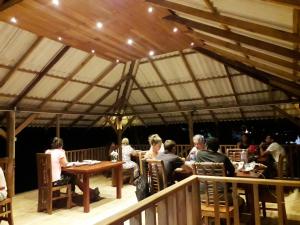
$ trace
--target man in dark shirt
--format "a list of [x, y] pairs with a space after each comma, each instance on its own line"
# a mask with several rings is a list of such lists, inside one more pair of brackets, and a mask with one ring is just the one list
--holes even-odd
[[175, 148], [176, 143], [172, 140], [166, 140], [164, 144], [165, 151], [163, 153], [159, 153], [159, 155], [155, 158], [158, 160], [162, 160], [164, 163], [167, 179], [167, 185], [169, 186], [173, 184], [174, 182], [173, 175], [174, 171], [176, 168], [180, 168], [183, 164], [184, 166], [184, 161], [179, 157], [175, 154], [176, 149]]
[[200, 151], [197, 153], [196, 162], [206, 162], [223, 163], [226, 171], [226, 176], [231, 177], [233, 177], [235, 172], [235, 169], [228, 157], [225, 155], [217, 152], [219, 148], [219, 143], [217, 138], [211, 137], [209, 138], [208, 138], [206, 143], [207, 147], [207, 151]]

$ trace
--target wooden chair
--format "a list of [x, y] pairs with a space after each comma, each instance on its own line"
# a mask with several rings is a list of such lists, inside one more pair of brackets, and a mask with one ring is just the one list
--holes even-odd
[[149, 159], [145, 161], [148, 163], [148, 169], [150, 180], [150, 193], [153, 194], [158, 192], [162, 190], [167, 187], [167, 179], [164, 164], [162, 160], [155, 160]]
[[226, 154], [227, 149], [234, 149], [238, 148], [237, 145], [220, 145], [220, 151], [224, 154]]
[[[259, 199], [262, 204], [262, 207], [263, 217], [266, 217], [266, 210], [278, 211], [278, 208], [268, 208], [266, 207], [266, 203], [277, 203], [278, 199], [277, 200], [278, 197], [281, 198], [280, 201], [283, 205], [283, 209], [284, 221], [287, 221], [287, 217], [286, 213], [284, 196], [284, 192], [283, 188], [282, 191], [283, 193], [279, 196], [277, 196], [276, 191], [273, 187], [265, 186], [261, 186], [259, 194]], [[286, 156], [285, 156], [281, 154], [279, 157], [279, 160], [277, 166], [277, 175], [276, 179], [282, 179], [284, 178], [285, 170], [285, 166]]]
[[13, 176], [12, 178], [13, 172], [13, 159], [7, 157], [3, 158], [0, 158], [0, 166], [2, 169], [4, 173], [6, 180], [7, 186], [7, 190], [8, 194], [6, 199], [2, 201], [0, 201], [0, 224], [2, 220], [7, 221], [9, 225], [13, 225], [14, 224], [13, 220], [12, 203], [12, 194], [13, 196], [12, 190], [12, 186]]
[[147, 151], [139, 151], [138, 154], [139, 160], [140, 174], [140, 175], [144, 175], [142, 174], [146, 171], [144, 171], [143, 160], [145, 155]]
[[[37, 161], [38, 181], [38, 207], [37, 211], [40, 212], [45, 210], [50, 214], [52, 214], [53, 202], [54, 201], [60, 199], [66, 198], [67, 200], [67, 208], [71, 208], [71, 202], [72, 198], [71, 193], [71, 186], [70, 184], [59, 186], [52, 187], [52, 179], [51, 158], [51, 154], [37, 153]], [[66, 189], [66, 193], [61, 192], [62, 189]]]
[[240, 162], [241, 160], [241, 154], [244, 149], [240, 149], [237, 148], [233, 149], [226, 149], [226, 154], [230, 160], [236, 162]]
[[[202, 215], [204, 219], [205, 224], [208, 224], [208, 218], [215, 218], [215, 204], [217, 204], [214, 199], [214, 194], [218, 195], [219, 201], [219, 214], [220, 218], [225, 218], [228, 224], [230, 224], [230, 219], [233, 218], [234, 207], [228, 205], [228, 189], [226, 183], [218, 183], [218, 185], [224, 186], [224, 196], [221, 200], [219, 197], [218, 189], [214, 189], [213, 182], [206, 181], [202, 183], [200, 179], [200, 183], [204, 184], [205, 190], [205, 194], [201, 194], [201, 209]], [[193, 163], [193, 172], [195, 175], [216, 176], [226, 176], [225, 168], [223, 163], [201, 162], [203, 163]]]

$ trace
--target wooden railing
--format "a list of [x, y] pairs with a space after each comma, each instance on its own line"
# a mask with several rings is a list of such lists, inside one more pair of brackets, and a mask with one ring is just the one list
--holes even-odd
[[68, 161], [74, 162], [75, 161], [81, 161], [87, 159], [104, 161], [102, 160], [109, 160], [109, 156], [108, 149], [104, 147], [98, 147], [96, 148], [89, 148], [85, 149], [73, 150], [66, 151], [66, 154]]
[[[251, 215], [253, 220], [253, 224], [257, 225], [261, 225], [260, 217], [259, 194], [259, 185], [268, 185], [269, 188], [273, 187], [276, 192], [277, 198], [278, 217], [273, 219], [277, 220], [277, 224], [282, 225], [286, 224], [284, 212], [283, 189], [285, 187], [300, 187], [300, 182], [285, 180], [271, 180], [259, 179], [237, 178], [206, 176], [198, 176], [194, 175], [153, 195], [123, 211], [105, 220], [99, 222], [98, 225], [123, 225], [125, 221], [129, 220], [129, 225], [140, 225], [144, 224], [149, 225], [171, 225], [175, 224], [180, 225], [198, 225], [203, 224], [202, 222], [199, 185], [200, 181], [211, 181], [215, 187], [219, 183], [228, 183], [232, 185], [234, 211], [232, 220], [227, 220], [227, 224], [240, 225], [240, 215], [238, 201], [238, 193], [237, 186], [241, 184], [247, 185], [251, 187], [253, 191], [254, 215]], [[220, 210], [218, 193], [217, 190], [214, 194], [214, 219], [216, 225], [220, 225]]]

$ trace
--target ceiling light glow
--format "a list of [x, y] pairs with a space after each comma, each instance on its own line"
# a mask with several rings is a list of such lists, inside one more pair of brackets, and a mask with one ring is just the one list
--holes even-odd
[[103, 25], [101, 22], [97, 22], [96, 25], [97, 28], [100, 29], [104, 26]]
[[119, 59], [116, 59], [116, 63], [119, 63]]
[[148, 7], [148, 13], [152, 13], [153, 11], [153, 7]]
[[190, 46], [194, 46], [194, 42], [192, 42], [191, 41]]
[[94, 48], [93, 50], [92, 48], [91, 53], [93, 53], [94, 55], [95, 51]]
[[133, 43], [133, 41], [130, 37], [127, 41], [128, 46], [129, 45], [132, 45]]
[[60, 2], [58, 1], [60, 0], [52, 0], [52, 4], [56, 6], [58, 6]]
[[155, 52], [152, 50], [150, 51], [149, 52], [149, 56], [154, 56]]
[[17, 23], [17, 19], [14, 17], [13, 16], [10, 20], [10, 22], [14, 23], [15, 25]]
[[173, 30], [174, 33], [178, 32], [178, 28], [176, 27], [174, 27]]
[[56, 38], [60, 41], [62, 41], [62, 37], [60, 37]]

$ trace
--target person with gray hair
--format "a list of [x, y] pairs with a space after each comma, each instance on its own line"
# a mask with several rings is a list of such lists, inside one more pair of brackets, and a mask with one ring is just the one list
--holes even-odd
[[203, 135], [197, 134], [193, 137], [193, 141], [194, 147], [190, 150], [189, 154], [186, 159], [188, 161], [194, 161], [196, 160], [197, 152], [201, 150], [205, 150], [205, 139]]
[[134, 178], [137, 178], [139, 175], [139, 168], [137, 164], [131, 160], [131, 156], [136, 156], [137, 154], [137, 153], [129, 144], [129, 139], [127, 138], [123, 138], [121, 142], [122, 144], [122, 148], [121, 146], [122, 152], [122, 161], [126, 163], [122, 163], [123, 169], [129, 169], [133, 168], [134, 170]]

